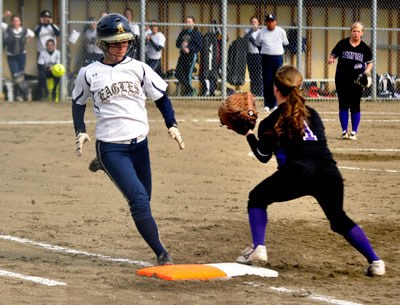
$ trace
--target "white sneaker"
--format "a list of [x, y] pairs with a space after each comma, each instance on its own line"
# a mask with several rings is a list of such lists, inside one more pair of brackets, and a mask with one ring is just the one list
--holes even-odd
[[268, 106], [266, 106], [263, 108], [264, 112], [270, 112], [270, 110]]
[[256, 261], [260, 261], [267, 262], [268, 260], [267, 252], [266, 247], [262, 245], [258, 245], [254, 250], [253, 246], [251, 247], [246, 248], [236, 260], [236, 262], [244, 264], [249, 264], [249, 265]]
[[348, 135], [347, 131], [343, 131], [341, 137], [343, 140], [349, 139], [349, 135]]
[[365, 275], [369, 276], [373, 276], [378, 275], [380, 276], [385, 274], [385, 264], [383, 260], [376, 260], [378, 261], [374, 261], [364, 270]]
[[357, 140], [357, 133], [355, 132], [351, 132], [351, 133], [348, 138], [351, 140]]

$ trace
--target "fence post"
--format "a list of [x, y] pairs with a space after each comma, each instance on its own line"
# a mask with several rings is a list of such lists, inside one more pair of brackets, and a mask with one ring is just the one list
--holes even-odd
[[374, 101], [377, 97], [377, 88], [376, 73], [377, 57], [376, 52], [377, 54], [377, 0], [372, 0], [372, 27], [371, 40], [372, 46], [371, 46], [373, 58], [373, 67], [371, 77], [372, 75], [372, 85], [371, 96]]
[[[68, 64], [67, 63], [67, 25], [68, 11], [67, 0], [62, 0], [60, 9], [61, 23], [61, 64], [63, 64], [67, 71]], [[67, 72], [60, 80], [60, 101], [66, 101], [67, 97], [67, 81], [68, 71], [65, 72]]]
[[298, 70], [302, 72], [302, 33], [303, 23], [302, 25], [303, 19], [303, 0], [298, 0], [298, 19], [297, 26], [298, 24], [297, 37], [297, 54], [296, 52], [297, 60], [297, 66]]
[[227, 97], [226, 91], [227, 69], [227, 26], [226, 28], [227, 22], [227, 0], [222, 0], [222, 51], [223, 57], [222, 55], [221, 76], [221, 95], [224, 101]]
[[[0, 68], [0, 83], [1, 93], [3, 93], [3, 66], [1, 63]], [[0, 16], [3, 16], [3, 0], [0, 0]], [[0, 57], [2, 60], [3, 56], [3, 47], [0, 47]], [[3, 46], [3, 35], [0, 35], [0, 46]], [[4, 96], [4, 100], [6, 99]]]

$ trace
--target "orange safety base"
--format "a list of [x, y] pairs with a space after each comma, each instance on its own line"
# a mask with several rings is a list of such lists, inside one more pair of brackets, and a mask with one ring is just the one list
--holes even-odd
[[227, 278], [227, 274], [221, 270], [215, 267], [207, 265], [197, 264], [179, 264], [175, 265], [168, 265], [149, 267], [137, 270], [137, 275], [150, 277], [153, 276], [166, 280], [204, 280], [220, 278]]

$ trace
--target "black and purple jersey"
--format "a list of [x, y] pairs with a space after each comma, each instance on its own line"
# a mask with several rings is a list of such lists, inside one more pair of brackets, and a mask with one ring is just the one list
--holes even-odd
[[258, 142], [254, 135], [249, 135], [247, 138], [254, 154], [261, 162], [267, 162], [275, 154], [278, 164], [278, 168], [288, 163], [294, 163], [306, 167], [310, 166], [315, 168], [315, 164], [327, 163], [326, 165], [336, 165], [328, 146], [323, 124], [319, 114], [313, 109], [307, 106], [310, 116], [305, 126], [304, 135], [289, 139], [283, 135], [278, 138], [274, 130], [274, 127], [282, 111], [282, 107], [280, 106], [266, 118], [260, 122], [258, 130]]

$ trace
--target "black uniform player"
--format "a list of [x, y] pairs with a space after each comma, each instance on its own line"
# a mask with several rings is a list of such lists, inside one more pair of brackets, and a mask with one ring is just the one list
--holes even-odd
[[303, 78], [299, 71], [294, 66], [283, 66], [277, 72], [274, 83], [274, 92], [279, 107], [259, 124], [258, 140], [251, 129], [246, 135], [251, 148], [258, 160], [266, 164], [275, 153], [278, 164], [278, 169], [275, 173], [258, 184], [249, 194], [248, 208], [249, 220], [253, 241], [253, 245], [247, 249], [237, 258], [237, 262], [248, 264], [258, 260], [267, 261], [267, 251], [265, 245], [265, 234], [267, 222], [267, 207], [274, 202], [282, 202], [308, 195], [313, 196], [318, 202], [328, 219], [332, 230], [340, 234], [367, 259], [370, 264], [365, 272], [370, 275], [382, 275], [386, 272], [384, 262], [376, 255], [362, 229], [351, 219], [347, 216], [343, 209], [343, 180], [330, 151], [328, 147], [322, 122], [317, 112], [306, 105], [301, 89]]
[[[342, 139], [356, 140], [361, 117], [360, 105], [363, 89], [360, 85], [355, 83], [355, 81], [361, 73], [370, 74], [373, 66], [372, 53], [370, 48], [362, 41], [363, 27], [360, 22], [354, 22], [351, 27], [350, 37], [340, 40], [334, 48], [331, 53], [328, 60], [328, 64], [333, 64], [338, 57], [337, 71], [336, 69], [335, 81], [339, 102], [339, 117], [342, 129]], [[349, 108], [351, 114], [352, 132], [348, 134]]]

